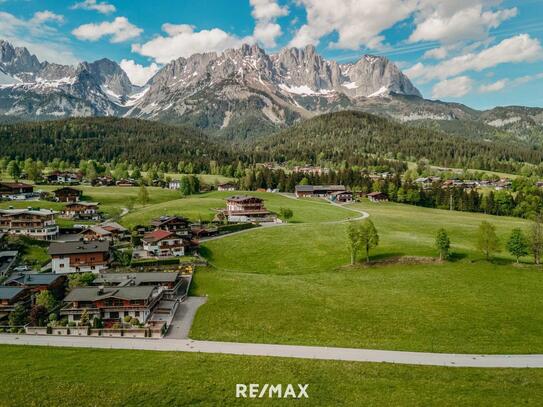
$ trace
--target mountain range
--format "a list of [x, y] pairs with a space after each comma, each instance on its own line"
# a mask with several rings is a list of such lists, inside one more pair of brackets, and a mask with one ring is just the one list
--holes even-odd
[[211, 134], [240, 139], [272, 132], [320, 114], [344, 110], [358, 110], [384, 116], [395, 121], [483, 139], [507, 138], [514, 137], [531, 144], [543, 144], [543, 109], [522, 107], [500, 107], [485, 111], [475, 110], [461, 104], [427, 100], [394, 63], [384, 57], [367, 55], [352, 63], [342, 64], [322, 58], [311, 45], [302, 49], [286, 48], [271, 56], [256, 45], [248, 45], [218, 53], [195, 54], [187, 58], [179, 58], [166, 65], [143, 86], [133, 85], [126, 74], [116, 62], [106, 59], [72, 66], [41, 62], [25, 48], [16, 47], [0, 39], [0, 116], [4, 121], [37, 120], [72, 117], [110, 116], [147, 119], [175, 124], [186, 124], [200, 128]]

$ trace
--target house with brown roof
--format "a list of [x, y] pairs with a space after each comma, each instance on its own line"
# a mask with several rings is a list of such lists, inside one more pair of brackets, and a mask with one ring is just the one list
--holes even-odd
[[179, 257], [185, 255], [185, 249], [190, 246], [190, 241], [186, 240], [172, 232], [165, 230], [156, 230], [145, 234], [144, 235], [142, 241], [144, 254], [148, 257]]
[[110, 327], [115, 323], [121, 322], [124, 317], [129, 316], [133, 318], [137, 318], [141, 323], [145, 323], [159, 304], [163, 296], [163, 292], [154, 286], [144, 286], [116, 287], [81, 287], [72, 289], [70, 292], [63, 300], [64, 305], [60, 311], [61, 316], [67, 317], [69, 322], [79, 323], [82, 315], [85, 310], [89, 316], [89, 320], [96, 318], [100, 318], [104, 323], [105, 327]]
[[92, 202], [80, 201], [78, 202], [72, 202], [67, 204], [62, 211], [62, 215], [67, 218], [77, 220], [94, 220], [96, 221], [101, 219], [101, 216], [99, 212], [99, 202]]
[[232, 196], [226, 199], [227, 208], [223, 212], [229, 222], [274, 222], [278, 219], [275, 214], [265, 208], [263, 199], [254, 196], [238, 195], [236, 196]]
[[377, 192], [374, 192], [367, 194], [367, 198], [372, 202], [378, 203], [381, 202], [387, 202], [388, 200], [388, 195], [382, 192]]
[[234, 191], [236, 190], [236, 186], [234, 183], [228, 182], [226, 183], [222, 183], [217, 186], [217, 190], [220, 191]]
[[345, 186], [341, 185], [295, 185], [295, 194], [297, 198], [310, 197], [317, 197], [324, 198], [329, 196], [333, 193], [338, 192], [342, 192], [346, 191]]
[[93, 241], [53, 242], [49, 247], [48, 252], [52, 259], [52, 269], [53, 273], [63, 274], [81, 272], [87, 272], [98, 273], [108, 268], [111, 262], [110, 249], [110, 242], [105, 241]]
[[162, 216], [158, 218], [151, 221], [151, 225], [154, 229], [159, 230], [163, 230], [167, 231], [172, 232], [180, 236], [189, 236], [191, 231], [189, 219], [179, 216]]
[[82, 195], [82, 191], [78, 189], [70, 187], [63, 187], [53, 191], [53, 196], [54, 194], [56, 202], [67, 202], [74, 203], [79, 201]]
[[13, 199], [17, 197], [24, 197], [28, 195], [33, 193], [34, 189], [32, 185], [27, 184], [19, 182], [0, 182], [0, 196], [5, 198], [10, 197]]
[[0, 319], [2, 319], [9, 316], [9, 315], [15, 308], [17, 304], [21, 303], [25, 305], [29, 305], [30, 301], [30, 294], [27, 288], [22, 287], [4, 286], [0, 286]]
[[353, 193], [349, 191], [338, 191], [330, 194], [328, 197], [329, 200], [336, 203], [349, 203], [353, 201]]

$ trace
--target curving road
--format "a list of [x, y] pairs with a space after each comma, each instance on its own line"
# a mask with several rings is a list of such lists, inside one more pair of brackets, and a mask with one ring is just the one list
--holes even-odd
[[86, 337], [41, 336], [6, 334], [0, 334], [0, 344], [66, 347], [149, 350], [160, 351], [178, 351], [183, 352], [276, 357], [325, 360], [385, 363], [458, 367], [493, 368], [543, 368], [543, 355], [497, 355], [453, 354], [410, 352], [344, 348], [245, 343], [218, 342], [208, 341], [196, 341], [188, 339], [136, 339], [120, 338]]

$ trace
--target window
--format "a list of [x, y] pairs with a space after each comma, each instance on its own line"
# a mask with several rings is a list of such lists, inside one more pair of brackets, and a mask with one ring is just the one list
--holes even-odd
[[73, 315], [73, 320], [75, 321], [79, 321], [81, 319], [81, 315]]
[[135, 311], [135, 317], [139, 317], [140, 315], [140, 311]]
[[119, 317], [119, 312], [110, 312], [109, 315], [111, 319], [118, 319]]

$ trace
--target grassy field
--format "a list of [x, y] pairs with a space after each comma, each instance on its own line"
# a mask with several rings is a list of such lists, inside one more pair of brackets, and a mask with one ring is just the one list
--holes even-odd
[[341, 220], [356, 215], [354, 212], [335, 207], [323, 201], [303, 201], [291, 199], [279, 194], [250, 192], [212, 192], [150, 205], [144, 208], [139, 208], [123, 218], [122, 223], [129, 227], [136, 225], [149, 223], [151, 219], [155, 218], [161, 215], [169, 215], [178, 214], [194, 220], [212, 220], [217, 209], [225, 208], [225, 198], [237, 194], [248, 194], [259, 197], [265, 200], [265, 205], [269, 210], [277, 212], [283, 207], [292, 209], [294, 215], [290, 223], [310, 223]]
[[476, 230], [483, 218], [496, 225], [503, 242], [513, 227], [527, 227], [527, 222], [517, 219], [428, 209], [396, 204], [372, 204], [365, 202], [354, 206], [369, 212], [380, 233], [381, 243], [373, 258], [383, 259], [393, 256], [435, 256], [434, 237], [438, 228], [445, 227], [451, 236], [454, 261], [437, 264], [344, 267], [349, 261], [344, 225], [302, 224], [258, 230], [206, 243], [203, 251], [214, 267], [196, 274], [194, 294], [209, 296], [209, 302], [199, 310], [192, 332], [193, 338], [235, 341], [326, 345], [441, 352], [506, 353], [543, 352], [543, 299], [539, 294], [543, 289], [543, 271], [527, 264], [516, 267], [506, 253], [501, 253], [493, 263], [485, 262], [475, 248]]
[[[202, 406], [269, 405], [357, 406], [365, 405], [378, 406], [400, 405], [405, 406], [495, 406], [540, 405], [543, 388], [543, 371], [539, 369], [477, 369], [429, 367], [251, 357], [123, 350], [99, 350], [0, 346], [0, 356], [3, 368], [0, 374], [5, 389], [0, 394], [0, 406], [98, 406], [107, 401], [107, 406], [176, 406], [187, 405]], [[235, 387], [237, 383], [308, 384], [309, 399], [296, 400], [235, 399]]]

